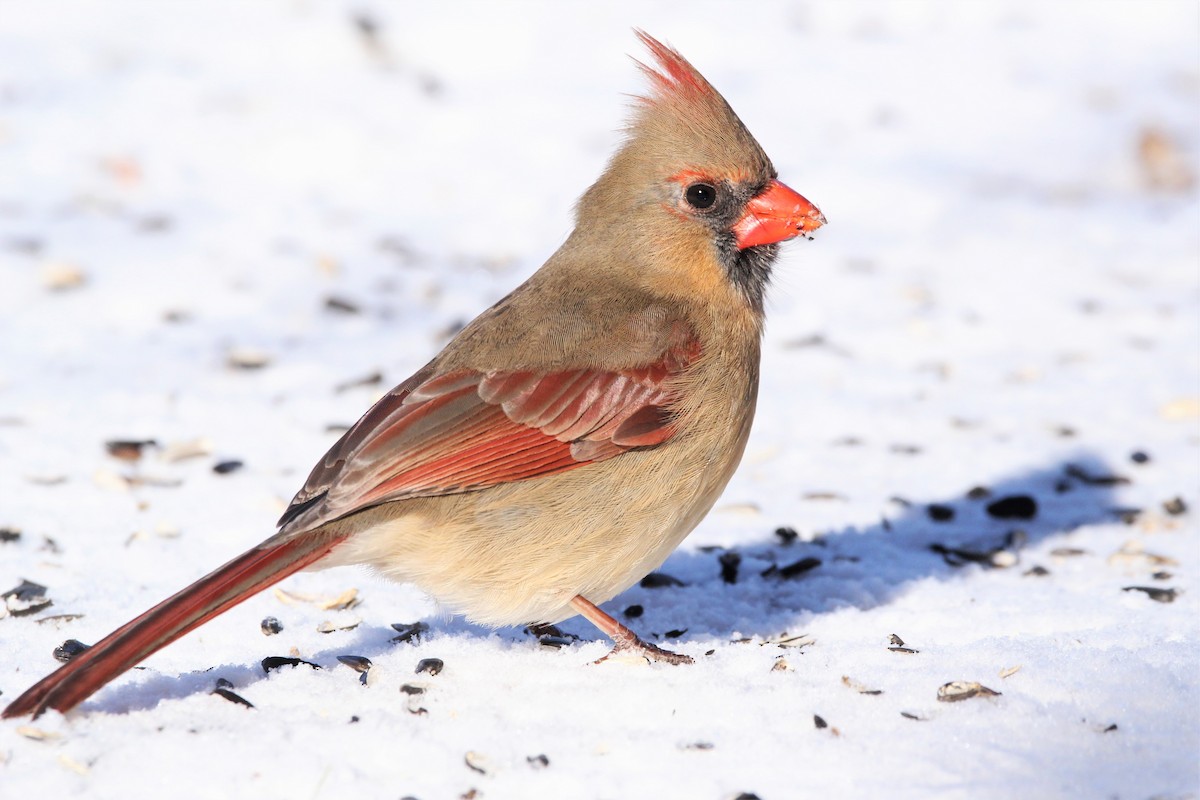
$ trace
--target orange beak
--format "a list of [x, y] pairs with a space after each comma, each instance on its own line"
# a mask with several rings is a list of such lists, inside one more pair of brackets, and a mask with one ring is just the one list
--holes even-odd
[[810, 233], [826, 223], [825, 217], [815, 205], [787, 186], [776, 180], [772, 180], [765, 189], [749, 201], [744, 215], [732, 228], [739, 249], [785, 241], [800, 235]]

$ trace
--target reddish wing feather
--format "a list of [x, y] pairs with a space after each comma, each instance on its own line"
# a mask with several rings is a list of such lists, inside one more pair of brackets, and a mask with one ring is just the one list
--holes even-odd
[[670, 380], [699, 355], [695, 343], [673, 349], [653, 365], [622, 371], [571, 370], [548, 373], [455, 371], [437, 376], [423, 370], [378, 403], [327, 453], [280, 522], [286, 531], [309, 528], [368, 507], [403, 498], [442, 495], [557, 473], [616, 456], [630, 448], [656, 446], [674, 434]]

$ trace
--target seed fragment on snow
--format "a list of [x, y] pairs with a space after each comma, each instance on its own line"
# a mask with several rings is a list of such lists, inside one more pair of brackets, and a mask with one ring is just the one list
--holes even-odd
[[941, 504], [930, 504], [927, 508], [927, 513], [931, 520], [938, 522], [945, 522], [952, 521], [955, 516], [955, 509], [949, 505]]
[[146, 449], [159, 446], [155, 439], [131, 440], [117, 439], [104, 442], [106, 452], [111, 456], [120, 460], [135, 462], [142, 458]]
[[687, 585], [684, 582], [668, 574], [659, 572], [651, 572], [641, 580], [640, 585], [643, 588], [654, 589], [672, 587], [683, 587]]
[[1177, 516], [1186, 513], [1187, 509], [1187, 505], [1182, 497], [1177, 496], [1162, 503], [1165, 512], [1173, 516]]
[[814, 644], [816, 640], [814, 636], [808, 634], [790, 635], [786, 631], [776, 636], [769, 637], [759, 644], [761, 646], [774, 645], [783, 649], [792, 648], [799, 649]]
[[317, 664], [295, 657], [272, 656], [264, 658], [261, 662], [262, 669], [268, 673], [274, 669], [278, 669], [285, 666], [296, 666], [303, 664], [317, 670], [322, 668]]
[[644, 612], [644, 607], [638, 604], [634, 604], [626, 608], [623, 613], [628, 619], [635, 619], [641, 617]]
[[548, 758], [545, 754], [540, 754], [533, 756], [528, 756], [526, 760], [533, 769], [538, 770], [543, 769], [549, 766], [550, 762]]
[[828, 728], [828, 723], [819, 715], [814, 714], [813, 719], [814, 725], [818, 730]]
[[979, 696], [997, 696], [1001, 694], [977, 682], [971, 681], [952, 681], [941, 686], [937, 691], [937, 699], [942, 702], [957, 702]]
[[28, 725], [24, 725], [16, 727], [16, 733], [29, 739], [36, 741], [51, 741], [62, 737], [60, 734], [49, 731]]
[[999, 672], [999, 677], [1002, 679], [1009, 677], [1022, 669], [1022, 665], [1017, 665], [1004, 668]]
[[41, 272], [42, 284], [51, 292], [64, 292], [82, 287], [87, 281], [87, 275], [82, 269], [73, 264], [57, 262], [53, 262], [43, 265]]
[[1144, 586], [1128, 586], [1121, 589], [1126, 592], [1133, 591], [1143, 592], [1152, 600], [1162, 603], [1170, 603], [1174, 601], [1178, 593], [1177, 589], [1171, 588], [1164, 588]]
[[7, 613], [15, 617], [31, 615], [51, 606], [54, 602], [46, 596], [48, 588], [23, 578], [21, 584], [1, 594], [0, 599], [4, 601], [4, 605]]
[[1094, 473], [1079, 465], [1069, 463], [1064, 470], [1065, 475], [1089, 486], [1108, 486], [1127, 485], [1131, 483], [1130, 479], [1120, 475], [1109, 473]]
[[1038, 509], [1037, 501], [1031, 496], [1023, 494], [1004, 496], [990, 503], [985, 508], [986, 512], [995, 519], [1031, 519], [1036, 516]]
[[426, 658], [419, 661], [415, 669], [416, 674], [428, 673], [432, 676], [438, 675], [444, 668], [444, 663], [442, 659], [436, 658]]
[[912, 648], [901, 646], [892, 646], [887, 648], [888, 650], [895, 653], [908, 654], [919, 654], [920, 651]]
[[464, 757], [464, 761], [467, 767], [480, 774], [487, 775], [491, 767], [489, 759], [481, 754], [474, 751], [468, 751]]
[[212, 440], [206, 437], [196, 437], [191, 439], [175, 440], [167, 443], [159, 455], [159, 459], [167, 463], [175, 463], [194, 458], [206, 457], [212, 453], [214, 446]]
[[849, 677], [844, 675], [841, 680], [844, 685], [849, 688], [860, 694], [869, 695], [881, 695], [884, 690], [877, 689], [873, 689]]
[[260, 628], [263, 634], [267, 636], [275, 635], [283, 631], [283, 625], [275, 616], [268, 616], [261, 621]]
[[900, 712], [900, 714], [904, 718], [916, 721], [928, 721], [926, 717], [923, 717], [917, 714], [905, 711]]
[[798, 533], [793, 527], [779, 527], [775, 529], [774, 534], [784, 545], [790, 545], [798, 539]]
[[351, 655], [336, 656], [338, 661], [359, 673], [359, 679], [361, 684], [365, 686], [368, 684], [369, 677], [369, 672], [372, 666], [372, 662], [366, 657]]
[[0, 543], [6, 543], [18, 541], [21, 537], [22, 533], [20, 529], [4, 527], [0, 529]]
[[63, 642], [53, 650], [53, 657], [60, 662], [65, 663], [89, 649], [90, 645], [85, 644], [75, 639], [68, 639]]
[[894, 646], [904, 646], [904, 641], [898, 635], [894, 634], [889, 634], [889, 643]]
[[211, 694], [219, 696], [230, 702], [241, 705], [247, 708], [254, 708], [253, 704], [233, 691], [233, 684], [228, 680], [224, 678], [219, 678], [214, 689]]
[[362, 622], [361, 618], [356, 617], [342, 622], [335, 622], [327, 620], [320, 622], [316, 629], [320, 633], [327, 634], [335, 632], [352, 630], [358, 627]]
[[264, 368], [270, 364], [271, 358], [269, 354], [264, 351], [247, 347], [233, 347], [226, 354], [226, 364], [231, 368], [243, 370], [256, 370]]
[[1022, 573], [1025, 577], [1043, 577], [1051, 574], [1049, 570], [1044, 567], [1039, 565], [1036, 565]]
[[213, 472], [219, 475], [224, 475], [229, 474], [241, 469], [245, 465], [241, 460], [233, 459], [216, 462], [212, 468]]
[[421, 621], [414, 623], [394, 623], [390, 626], [400, 634], [392, 639], [393, 643], [399, 642], [404, 643], [414, 641], [419, 641], [422, 635], [429, 630], [429, 626]]
[[52, 615], [36, 619], [35, 623], [40, 625], [50, 623], [54, 624], [57, 627], [64, 623], [68, 623], [86, 616], [81, 613], [64, 613], [62, 614]]
[[742, 559], [741, 554], [735, 551], [728, 551], [720, 555], [718, 559], [722, 581], [728, 584], [737, 584], [738, 572]]

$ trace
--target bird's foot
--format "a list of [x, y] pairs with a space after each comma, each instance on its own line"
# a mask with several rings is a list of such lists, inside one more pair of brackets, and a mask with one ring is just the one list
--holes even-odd
[[575, 609], [614, 641], [614, 647], [609, 653], [594, 663], [600, 663], [615, 655], [630, 653], [642, 656], [649, 661], [659, 661], [672, 664], [689, 664], [694, 663], [691, 657], [666, 650], [646, 642], [640, 638], [630, 629], [619, 622], [582, 596], [577, 596], [570, 602]]
[[649, 661], [658, 661], [673, 664], [690, 664], [695, 662], [690, 656], [666, 650], [643, 640], [627, 628], [621, 625], [621, 630], [612, 636], [614, 643], [613, 649], [607, 654], [593, 663], [599, 664], [614, 656], [630, 653], [642, 656]]

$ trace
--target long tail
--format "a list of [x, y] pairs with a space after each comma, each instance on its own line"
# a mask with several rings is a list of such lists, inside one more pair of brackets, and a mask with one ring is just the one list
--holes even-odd
[[163, 647], [211, 619], [322, 557], [345, 538], [346, 533], [318, 530], [278, 541], [272, 539], [241, 555], [121, 627], [24, 692], [4, 710], [2, 717], [9, 718], [32, 713], [36, 717], [49, 708], [66, 713], [113, 679]]

